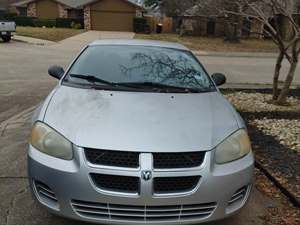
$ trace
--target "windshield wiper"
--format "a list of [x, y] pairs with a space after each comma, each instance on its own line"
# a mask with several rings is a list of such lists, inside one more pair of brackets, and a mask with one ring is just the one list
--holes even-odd
[[201, 91], [201, 90], [194, 88], [181, 87], [164, 84], [155, 82], [128, 82], [126, 83], [116, 83], [119, 85], [136, 88], [146, 88], [144, 89], [151, 88], [160, 90], [164, 90], [168, 92], [174, 91], [186, 93], [200, 93]]
[[[159, 91], [163, 91], [170, 92], [174, 91], [184, 93], [195, 93], [208, 92], [208, 90], [202, 90], [194, 88], [190, 88], [174, 86], [155, 82], [128, 82], [118, 83], [107, 81], [92, 75], [73, 74], [69, 74], [69, 76], [74, 78], [83, 79], [95, 85], [96, 83], [100, 83], [104, 84], [118, 88], [122, 87], [124, 88], [143, 89], [147, 89], [151, 88], [152, 90]], [[96, 88], [95, 86], [92, 87]]]
[[111, 86], [115, 86], [118, 84], [108, 81], [107, 81], [92, 75], [87, 75], [75, 74], [71, 74], [68, 76], [75, 78], [87, 80], [89, 82], [95, 84], [95, 83], [99, 83], [106, 84]]

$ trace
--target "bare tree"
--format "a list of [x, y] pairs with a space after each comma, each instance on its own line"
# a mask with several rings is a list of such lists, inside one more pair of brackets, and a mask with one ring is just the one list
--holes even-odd
[[[233, 0], [232, 3], [240, 10], [228, 10], [226, 7], [218, 9], [224, 14], [241, 16], [252, 23], [261, 23], [261, 30], [256, 32], [261, 35], [266, 35], [271, 38], [278, 48], [279, 52], [276, 63], [273, 79], [273, 100], [275, 104], [285, 104], [290, 87], [294, 78], [299, 59], [300, 49], [300, 31], [299, 22], [295, 16], [296, 0]], [[289, 66], [289, 70], [286, 76], [282, 89], [279, 89], [279, 78], [281, 74], [281, 70], [284, 59], [288, 60]], [[284, 22], [286, 27], [288, 27], [289, 35], [284, 35], [282, 31], [282, 24], [279, 23], [280, 20]]]
[[180, 84], [186, 87], [197, 89], [207, 89], [210, 85], [209, 81], [203, 76], [202, 72], [194, 68], [190, 61], [186, 58], [182, 56], [175, 57], [171, 57], [163, 52], [159, 52], [150, 54], [144, 53], [137, 53], [132, 55], [131, 62], [131, 66], [126, 66], [120, 65], [121, 70], [124, 74], [126, 76], [131, 78], [137, 74], [145, 80], [149, 80], [164, 84], [176, 86]]

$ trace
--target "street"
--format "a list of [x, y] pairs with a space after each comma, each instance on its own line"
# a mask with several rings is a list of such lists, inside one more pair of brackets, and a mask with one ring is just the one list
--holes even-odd
[[[252, 53], [250, 57], [241, 56], [243, 57], [235, 56], [200, 56], [198, 57], [208, 70], [209, 73], [221, 72], [225, 74], [227, 78], [228, 83], [233, 84], [272, 84], [276, 60], [275, 54], [274, 57], [253, 57]], [[282, 77], [280, 77], [280, 81], [284, 81], [285, 77], [288, 72], [288, 62], [284, 61], [282, 68]], [[294, 85], [300, 85], [300, 68], [298, 67], [296, 72], [294, 81]]]
[[[66, 67], [71, 61], [82, 46], [83, 45], [69, 45], [66, 42], [51, 46], [38, 46], [14, 41], [8, 44], [0, 43], [0, 141], [1, 145], [0, 150], [0, 225], [24, 225], [42, 224], [46, 225], [81, 224], [67, 220], [48, 214], [46, 210], [33, 201], [28, 187], [26, 167], [26, 146], [30, 131], [30, 117], [35, 106], [41, 102], [55, 85], [57, 81], [47, 75], [47, 70], [50, 65], [57, 64]], [[208, 56], [200, 56], [201, 61], [207, 67], [209, 72], [223, 72], [227, 74], [229, 83], [270, 83], [275, 59], [273, 58], [259, 58]], [[278, 204], [254, 188], [252, 196], [248, 205], [238, 214], [232, 217], [214, 224], [225, 225], [256, 225], [263, 224], [263, 218], [269, 205], [274, 205]], [[298, 76], [295, 81], [300, 84], [300, 76]]]

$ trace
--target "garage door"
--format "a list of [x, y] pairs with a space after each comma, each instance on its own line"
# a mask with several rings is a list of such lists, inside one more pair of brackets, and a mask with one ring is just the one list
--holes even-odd
[[95, 11], [91, 11], [91, 18], [92, 28], [93, 30], [112, 31], [133, 31], [133, 19], [135, 15], [134, 13], [128, 12], [115, 12]]

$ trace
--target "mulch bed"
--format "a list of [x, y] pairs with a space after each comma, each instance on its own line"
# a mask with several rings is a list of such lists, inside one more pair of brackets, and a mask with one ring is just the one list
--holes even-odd
[[[280, 187], [290, 199], [296, 207], [300, 207], [300, 157], [299, 152], [291, 149], [286, 145], [281, 144], [280, 141], [273, 136], [267, 134], [257, 127], [251, 122], [255, 119], [261, 120], [266, 119], [273, 119], [300, 120], [300, 111], [268, 111], [258, 112], [240, 111], [240, 113], [247, 123], [249, 134], [253, 144], [253, 149], [258, 167], [259, 167], [273, 179], [274, 183], [280, 186]], [[269, 94], [273, 91], [269, 89], [249, 90], [227, 90], [223, 93], [233, 93], [237, 91], [241, 91], [245, 93], [256, 93]], [[290, 95], [296, 98], [300, 98], [300, 92], [299, 88], [294, 90], [291, 90]]]
[[264, 134], [263, 132], [252, 125], [248, 125], [249, 133], [251, 139], [253, 144], [252, 146], [255, 156], [257, 163], [263, 167], [282, 187], [288, 191], [289, 196], [295, 205], [300, 206], [300, 155], [296, 153], [296, 152], [281, 144], [272, 136]]
[[[245, 89], [237, 88], [233, 89], [227, 88], [225, 89], [221, 89], [222, 93], [226, 94], [227, 93], [232, 93], [241, 91], [247, 93], [257, 93], [268, 94], [272, 94], [272, 89], [266, 88], [265, 90], [264, 88], [260, 89]], [[289, 96], [300, 98], [300, 90], [299, 88], [297, 89], [291, 89], [289, 92]]]
[[276, 187], [279, 185], [275, 185], [272, 181], [271, 183], [268, 176], [267, 178], [264, 173], [262, 173], [260, 169], [255, 169], [255, 176], [256, 178], [255, 183], [255, 187], [261, 192], [265, 195], [281, 204], [270, 204], [267, 208], [267, 214], [263, 217], [264, 221], [263, 225], [300, 225], [300, 208], [295, 207], [290, 201], [282, 192], [281, 190]]

